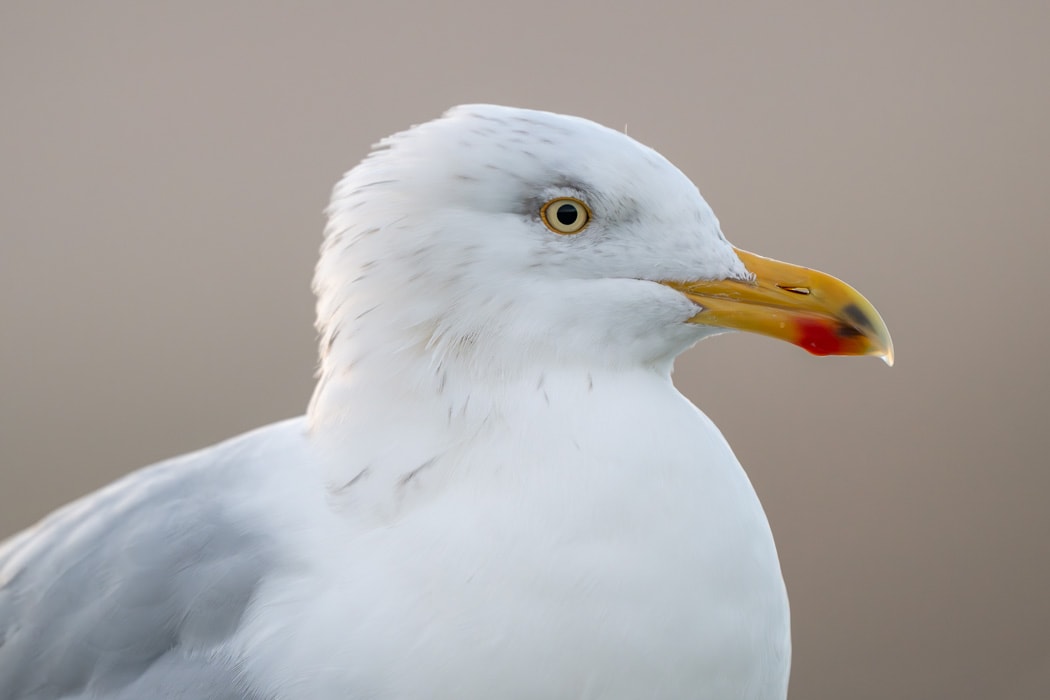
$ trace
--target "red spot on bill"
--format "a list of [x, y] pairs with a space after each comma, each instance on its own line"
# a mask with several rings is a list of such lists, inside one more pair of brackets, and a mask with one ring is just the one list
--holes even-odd
[[847, 344], [845, 340], [837, 331], [836, 324], [826, 320], [807, 318], [801, 318], [796, 321], [796, 326], [798, 333], [796, 344], [813, 354], [820, 356], [840, 354], [846, 349]]

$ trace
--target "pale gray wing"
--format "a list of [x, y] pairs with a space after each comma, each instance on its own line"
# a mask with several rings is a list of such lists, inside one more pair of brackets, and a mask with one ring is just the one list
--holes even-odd
[[239, 456], [221, 447], [145, 469], [62, 509], [35, 526], [0, 545], [0, 697], [9, 700], [39, 700], [61, 698], [240, 700], [268, 697], [247, 686], [234, 661], [223, 657], [220, 646], [237, 628], [257, 586], [272, 563], [272, 542], [232, 517], [222, 496], [239, 487], [226, 463]]

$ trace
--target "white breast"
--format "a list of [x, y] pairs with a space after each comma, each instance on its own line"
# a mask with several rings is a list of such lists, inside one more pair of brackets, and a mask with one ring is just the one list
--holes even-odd
[[747, 698], [769, 700], [785, 698], [790, 651], [787, 601], [771, 533], [752, 486], [718, 430], [662, 377], [650, 372], [611, 375], [564, 374], [522, 384], [500, 412], [479, 423], [475, 433], [409, 478], [388, 479], [387, 507], [366, 516], [339, 502], [357, 486], [367, 490], [368, 475], [338, 496], [326, 495], [323, 512], [290, 503], [285, 513], [312, 512], [317, 521], [284, 529], [289, 553], [326, 552], [322, 566], [304, 564], [291, 575], [265, 584], [254, 606], [272, 626], [250, 622], [229, 650], [248, 659], [245, 676], [265, 687], [285, 688], [291, 698]]

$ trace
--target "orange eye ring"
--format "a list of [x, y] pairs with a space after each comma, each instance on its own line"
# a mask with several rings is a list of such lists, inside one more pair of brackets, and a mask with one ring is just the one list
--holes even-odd
[[543, 205], [540, 211], [540, 216], [546, 226], [552, 231], [560, 235], [571, 235], [579, 233], [587, 226], [591, 218], [590, 208], [581, 200], [570, 197], [559, 197], [549, 201]]

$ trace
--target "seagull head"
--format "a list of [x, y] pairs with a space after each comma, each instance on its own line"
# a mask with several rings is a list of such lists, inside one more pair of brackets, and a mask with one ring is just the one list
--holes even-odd
[[752, 331], [789, 341], [816, 354], [876, 355], [892, 361], [892, 344], [884, 323], [871, 304], [847, 284], [819, 272], [746, 253], [728, 243], [713, 212], [690, 179], [661, 155], [624, 134], [584, 119], [538, 111], [487, 105], [466, 105], [380, 142], [364, 161], [346, 174], [334, 190], [321, 258], [315, 278], [322, 351], [322, 378], [371, 361], [398, 374], [411, 366], [509, 377], [536, 365], [623, 368], [643, 366], [669, 370], [674, 357], [703, 337], [730, 330]]

